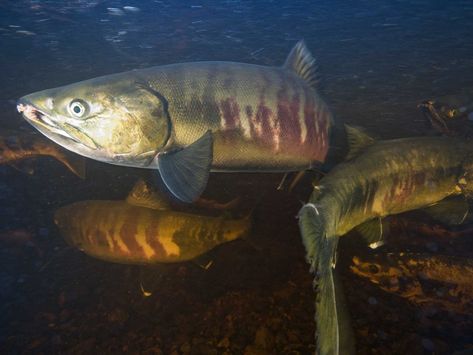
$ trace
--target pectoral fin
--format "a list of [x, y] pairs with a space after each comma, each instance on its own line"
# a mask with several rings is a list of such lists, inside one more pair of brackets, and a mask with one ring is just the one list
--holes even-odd
[[389, 225], [382, 220], [378, 218], [371, 220], [360, 225], [356, 227], [357, 232], [359, 232], [364, 240], [367, 242], [370, 248], [375, 249], [383, 245], [384, 243], [384, 237], [388, 232]]
[[210, 129], [199, 139], [190, 145], [182, 149], [175, 151], [167, 152], [158, 156], [158, 166], [162, 179], [166, 186], [175, 197], [184, 202], [190, 203], [196, 200], [201, 194], [205, 188], [208, 180], [211, 165], [213, 157], [213, 137]]

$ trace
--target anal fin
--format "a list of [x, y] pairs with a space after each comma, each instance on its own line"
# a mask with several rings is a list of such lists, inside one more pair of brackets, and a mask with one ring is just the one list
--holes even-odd
[[463, 223], [468, 215], [469, 211], [469, 205], [464, 196], [457, 196], [453, 197], [447, 198], [435, 204], [423, 209], [423, 211], [436, 220], [444, 224], [449, 225], [458, 225]]
[[362, 238], [367, 242], [370, 248], [375, 249], [383, 245], [385, 240], [385, 235], [388, 235], [389, 224], [378, 218], [366, 222], [356, 227], [357, 232], [361, 234]]

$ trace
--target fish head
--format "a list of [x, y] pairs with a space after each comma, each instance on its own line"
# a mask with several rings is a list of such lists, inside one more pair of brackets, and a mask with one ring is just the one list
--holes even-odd
[[120, 165], [139, 166], [146, 166], [152, 161], [156, 154], [166, 143], [170, 135], [170, 122], [165, 100], [146, 86], [138, 82], [130, 75], [123, 73], [93, 79], [35, 93], [22, 97], [18, 102], [17, 108], [24, 118], [42, 133], [55, 142], [67, 149], [87, 157], [97, 160]]

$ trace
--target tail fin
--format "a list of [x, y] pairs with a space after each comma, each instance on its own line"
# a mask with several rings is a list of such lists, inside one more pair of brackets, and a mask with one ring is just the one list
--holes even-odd
[[302, 208], [299, 214], [299, 226], [301, 231], [303, 243], [306, 250], [306, 258], [311, 267], [311, 272], [315, 272], [314, 286], [316, 293], [315, 307], [316, 311], [315, 318], [316, 324], [317, 354], [324, 355], [354, 354], [354, 343], [348, 316], [343, 299], [343, 291], [333, 268], [335, 263], [335, 255], [338, 241], [338, 237], [331, 237], [326, 235], [325, 218], [323, 212], [314, 205], [309, 203]]
[[69, 170], [77, 176], [82, 179], [85, 179], [86, 175], [86, 158], [76, 154], [67, 152], [67, 154], [65, 154], [59, 157], [57, 157]]

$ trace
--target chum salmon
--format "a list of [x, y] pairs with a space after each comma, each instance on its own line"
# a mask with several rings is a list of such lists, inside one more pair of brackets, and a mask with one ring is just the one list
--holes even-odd
[[327, 106], [316, 91], [315, 59], [301, 40], [292, 50], [282, 67], [273, 67], [233, 62], [196, 62], [165, 65], [104, 76], [30, 94], [19, 99], [17, 108], [27, 121], [49, 138], [68, 149], [89, 158], [108, 163], [141, 168], [157, 169], [163, 181], [172, 194], [182, 201], [191, 202], [198, 198], [206, 186], [210, 171], [237, 172], [288, 172], [308, 169], [325, 160], [328, 151], [332, 116]]
[[[93, 257], [107, 261], [126, 264], [142, 264], [180, 262], [190, 260], [203, 254], [221, 244], [247, 236], [251, 226], [251, 218], [248, 216], [237, 219], [228, 217], [223, 214], [217, 216], [203, 215], [195, 213], [189, 213], [168, 209], [166, 205], [161, 206], [161, 200], [151, 201], [149, 191], [137, 192], [137, 189], [146, 188], [140, 181], [131, 193], [127, 201], [116, 201], [94, 200], [77, 202], [60, 208], [55, 212], [55, 222], [65, 240], [71, 245]], [[138, 196], [147, 196], [142, 201], [138, 201]], [[131, 202], [139, 204], [134, 206]]]
[[[342, 354], [354, 352], [354, 344], [341, 329], [346, 327], [347, 316], [342, 304], [336, 302], [339, 295], [333, 270], [335, 266], [337, 245], [339, 238], [355, 228], [367, 239], [371, 246], [375, 247], [382, 242], [386, 226], [381, 219], [386, 216], [428, 207], [431, 213], [444, 217], [453, 211], [459, 214], [450, 218], [460, 224], [468, 212], [468, 205], [463, 198], [450, 200], [445, 198], [459, 195], [470, 196], [473, 188], [473, 141], [444, 137], [420, 137], [389, 140], [377, 142], [362, 132], [347, 126], [348, 138], [351, 149], [346, 161], [338, 165], [319, 181], [313, 192], [308, 203], [304, 205], [299, 214], [299, 223], [303, 241], [306, 251], [306, 258], [316, 276], [314, 283], [317, 289], [316, 301], [317, 347], [319, 354]], [[447, 203], [449, 208], [442, 211], [442, 203]], [[460, 208], [452, 208], [455, 203]]]

